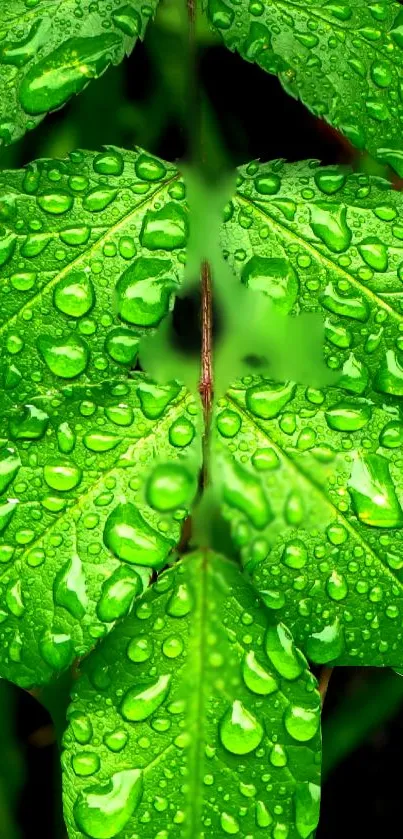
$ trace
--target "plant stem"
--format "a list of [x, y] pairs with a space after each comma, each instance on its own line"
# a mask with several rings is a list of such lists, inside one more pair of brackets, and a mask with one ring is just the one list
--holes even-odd
[[199, 388], [203, 409], [204, 423], [203, 446], [203, 472], [202, 477], [203, 483], [203, 487], [206, 487], [208, 480], [208, 467], [209, 437], [211, 421], [211, 414], [213, 395], [213, 376], [212, 353], [212, 287], [210, 266], [207, 261], [203, 261], [201, 268], [201, 290], [202, 294], [201, 315], [201, 332], [202, 336], [201, 351], [201, 374]]

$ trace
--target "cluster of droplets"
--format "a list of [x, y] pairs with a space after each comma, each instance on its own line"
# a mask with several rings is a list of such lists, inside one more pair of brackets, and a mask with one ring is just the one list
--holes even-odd
[[[18, 679], [32, 681], [32, 675], [22, 674], [21, 665], [34, 661], [38, 644], [38, 670], [46, 675], [46, 666], [59, 671], [70, 663], [74, 654], [82, 654], [116, 620], [124, 616], [148, 580], [151, 570], [163, 566], [177, 539], [196, 489], [197, 465], [188, 458], [198, 425], [198, 407], [175, 386], [155, 386], [140, 376], [135, 382], [85, 389], [84, 400], [68, 389], [54, 401], [42, 399], [11, 414], [4, 427], [7, 437], [0, 450], [0, 559], [2, 570], [0, 601], [1, 638], [4, 649], [4, 666]], [[161, 460], [150, 468], [157, 434]], [[33, 624], [37, 642], [29, 641]], [[85, 640], [78, 630], [83, 623]], [[49, 615], [53, 613], [53, 624], [49, 627]]]
[[2, 273], [2, 332], [5, 350], [2, 363], [2, 382], [7, 400], [22, 401], [48, 386], [87, 377], [92, 382], [121, 374], [136, 364], [139, 341], [145, 329], [157, 327], [172, 305], [172, 295], [183, 267], [188, 224], [183, 202], [185, 191], [176, 174], [158, 159], [144, 153], [123, 153], [111, 147], [99, 154], [71, 153], [69, 161], [43, 161], [28, 167], [23, 173], [2, 173], [0, 189], [5, 196], [0, 234], [0, 266]]
[[[71, 796], [67, 787], [68, 815], [74, 826], [93, 839], [112, 839], [125, 827], [160, 839], [181, 834], [181, 824], [188, 830], [192, 810], [201, 814], [200, 830], [216, 829], [223, 835], [252, 836], [266, 835], [278, 839], [294, 836], [307, 839], [316, 827], [319, 810], [319, 788], [317, 783], [296, 782], [294, 775], [295, 744], [309, 744], [312, 780], [318, 776], [318, 733], [321, 706], [304, 658], [295, 647], [290, 633], [283, 624], [269, 623], [252, 594], [253, 614], [242, 607], [242, 601], [251, 599], [251, 590], [236, 569], [215, 556], [208, 557], [208, 590], [202, 595], [201, 579], [203, 558], [193, 554], [185, 564], [161, 576], [151, 591], [142, 596], [130, 620], [105, 641], [87, 665], [87, 678], [78, 688], [69, 713], [69, 728], [65, 737], [64, 763], [68, 781], [76, 790], [71, 813]], [[196, 681], [203, 678], [204, 704], [198, 708], [194, 732], [191, 706], [199, 689]], [[224, 600], [214, 582], [217, 572], [230, 586]], [[234, 596], [242, 611], [236, 624], [230, 620]], [[227, 642], [221, 643], [217, 619], [226, 626]], [[192, 788], [194, 770], [201, 779], [204, 791]], [[210, 629], [200, 623], [200, 611], [207, 608]], [[203, 651], [203, 672], [196, 669], [201, 647]], [[231, 791], [228, 787], [228, 771], [234, 777]], [[229, 674], [234, 672], [233, 689], [229, 687]], [[187, 695], [187, 681], [193, 690]], [[100, 693], [94, 699], [93, 687]], [[228, 691], [236, 697], [229, 701]]]
[[401, 552], [403, 519], [400, 446], [403, 427], [398, 410], [387, 411], [381, 399], [349, 397], [338, 389], [318, 390], [248, 378], [217, 406], [215, 443], [220, 465], [217, 480], [221, 479], [226, 514], [230, 519], [236, 545], [268, 608], [282, 615], [311, 659], [319, 663], [341, 659], [350, 661], [370, 658], [373, 663], [397, 663], [402, 634], [399, 629], [403, 607], [401, 593]]
[[238, 49], [243, 57], [258, 64], [266, 71], [278, 74], [286, 91], [295, 97], [300, 98], [309, 109], [335, 126], [359, 149], [368, 149], [383, 162], [393, 166], [399, 175], [403, 175], [403, 152], [400, 136], [400, 126], [402, 118], [402, 96], [399, 73], [402, 65], [403, 37], [402, 33], [403, 15], [396, 5], [377, 3], [357, 6], [353, 3], [340, 2], [312, 5], [312, 10], [296, 5], [287, 10], [275, 3], [268, 6], [259, 0], [252, 0], [243, 8], [233, 0], [208, 0], [208, 14], [212, 25], [219, 30], [228, 46]]

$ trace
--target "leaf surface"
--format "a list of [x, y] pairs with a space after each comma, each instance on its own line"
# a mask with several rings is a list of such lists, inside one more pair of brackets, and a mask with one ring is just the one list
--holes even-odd
[[0, 108], [0, 144], [7, 144], [16, 140], [39, 123], [47, 113], [63, 106], [72, 95], [80, 93], [92, 79], [96, 79], [112, 64], [117, 65], [130, 53], [137, 38], [143, 38], [148, 21], [154, 15], [156, 0], [144, 5], [136, 0], [101, 0], [97, 5], [86, 0], [79, 5], [73, 0], [41, 0], [31, 3], [20, 0], [2, 1], [0, 8], [0, 28], [2, 36], [0, 48], [0, 86], [2, 93]]
[[317, 825], [319, 802], [320, 740], [320, 704], [315, 680], [285, 627], [275, 622], [235, 566], [216, 555], [198, 553], [166, 573], [141, 598], [134, 613], [122, 622], [82, 666], [83, 674], [73, 693], [63, 753], [65, 816], [70, 839], [87, 836], [97, 839], [116, 836], [188, 837], [232, 835], [257, 837], [269, 831], [272, 836], [307, 839]]
[[403, 12], [399, 3], [390, 0], [380, 3], [369, 3], [365, 0], [303, 0], [299, 2], [279, 0], [244, 2], [235, 6], [225, 0], [208, 0], [207, 11], [211, 24], [219, 31], [228, 47], [239, 52], [247, 60], [256, 63], [265, 70], [278, 76], [282, 85], [289, 94], [299, 99], [316, 115], [324, 119], [340, 131], [359, 149], [366, 149], [381, 161], [392, 166], [399, 175], [403, 176], [403, 149], [400, 126], [402, 111], [401, 76], [403, 61]]
[[[191, 500], [197, 457], [190, 467], [191, 479], [170, 476], [173, 504], [158, 510], [148, 503], [144, 487], [154, 462], [182, 459], [195, 436], [198, 410], [178, 384], [159, 387], [134, 371], [140, 338], [159, 323], [169, 309], [181, 275], [187, 224], [183, 203], [184, 191], [175, 169], [140, 151], [127, 153], [109, 147], [99, 154], [78, 151], [65, 161], [39, 161], [21, 172], [3, 172], [0, 176], [2, 227], [0, 243], [2, 305], [1, 309], [0, 516], [2, 675], [27, 686], [44, 681], [88, 650], [128, 607], [139, 590], [138, 578], [129, 565], [160, 567], [179, 538], [185, 506]], [[106, 536], [107, 522], [121, 534], [117, 540]], [[135, 550], [126, 544], [139, 531]], [[126, 537], [122, 533], [125, 523], [134, 530]], [[101, 603], [116, 598], [115, 607]]]
[[[306, 164], [286, 166], [280, 162], [267, 166], [250, 165], [228, 212], [221, 239], [231, 264], [248, 286], [263, 289], [295, 312], [320, 311], [325, 319], [325, 355], [328, 365], [339, 372], [338, 386], [320, 390], [249, 376], [235, 386], [218, 406], [216, 419], [217, 477], [223, 474], [225, 506], [242, 559], [266, 602], [292, 629], [298, 643], [315, 663], [337, 660], [338, 664], [397, 665], [401, 659], [403, 596], [402, 555], [403, 501], [402, 464], [403, 427], [400, 403], [403, 394], [402, 313], [400, 221], [402, 198], [382, 181]], [[300, 351], [293, 345], [290, 354]]]

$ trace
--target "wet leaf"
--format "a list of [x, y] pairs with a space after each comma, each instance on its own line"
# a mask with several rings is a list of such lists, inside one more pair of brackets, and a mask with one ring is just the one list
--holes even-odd
[[110, 839], [123, 831], [125, 835], [194, 837], [207, 830], [213, 836], [244, 834], [258, 836], [270, 827], [274, 836], [307, 839], [316, 827], [319, 813], [320, 733], [320, 703], [315, 681], [286, 627], [275, 622], [235, 566], [217, 555], [195, 553], [161, 577], [140, 599], [135, 612], [121, 623], [83, 665], [83, 674], [73, 693], [63, 753], [65, 814], [70, 838]]
[[80, 93], [92, 80], [100, 77], [111, 64], [117, 65], [130, 53], [137, 39], [143, 38], [147, 24], [156, 7], [154, 0], [145, 5], [135, 0], [113, 0], [109, 3], [102, 2], [96, 5], [87, 0], [83, 0], [78, 4], [72, 0], [65, 0], [61, 3], [49, 2], [39, 4], [20, 0], [1, 3], [0, 14], [0, 28], [2, 36], [0, 47], [0, 87], [2, 92], [0, 108], [0, 145], [12, 142], [37, 125], [47, 113], [63, 106], [72, 95]]
[[228, 47], [239, 52], [246, 60], [256, 63], [266, 71], [277, 75], [286, 91], [292, 96], [299, 99], [317, 116], [325, 120], [345, 135], [350, 142], [360, 150], [366, 149], [379, 160], [391, 166], [403, 177], [403, 147], [400, 128], [400, 118], [402, 112], [400, 82], [403, 63], [403, 10], [398, 2], [369, 3], [365, 0], [309, 0], [285, 3], [281, 0], [244, 2], [234, 7], [225, 0], [208, 0], [207, 13], [212, 26], [219, 31]]

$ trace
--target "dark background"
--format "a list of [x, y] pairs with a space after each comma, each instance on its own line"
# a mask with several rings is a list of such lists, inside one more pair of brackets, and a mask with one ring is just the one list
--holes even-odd
[[[398, 834], [401, 817], [403, 734], [403, 679], [390, 671], [341, 667], [333, 672], [324, 708], [324, 780], [322, 814], [317, 839], [385, 839]], [[61, 157], [76, 147], [98, 149], [104, 143], [127, 147], [142, 146], [171, 161], [187, 157], [186, 100], [183, 82], [183, 50], [180, 38], [163, 23], [150, 29], [144, 44], [137, 45], [132, 56], [119, 68], [111, 68], [61, 111], [49, 116], [41, 126], [0, 156], [0, 167], [17, 167], [37, 157]], [[345, 141], [283, 92], [277, 80], [218, 45], [207, 35], [201, 39], [200, 75], [209, 103], [208, 113], [219, 166], [223, 159], [233, 167], [259, 157], [262, 161], [283, 157], [290, 161], [314, 157], [327, 164], [350, 163], [356, 168], [378, 170], [370, 160], [357, 157]], [[19, 839], [65, 839], [61, 814], [58, 757], [49, 716], [31, 695], [1, 684], [0, 713], [7, 722], [0, 740], [3, 755], [1, 775], [9, 802], [14, 799], [14, 812], [9, 816], [19, 824]], [[9, 839], [8, 831], [0, 831], [1, 839]], [[12, 738], [13, 708], [16, 741]]]

